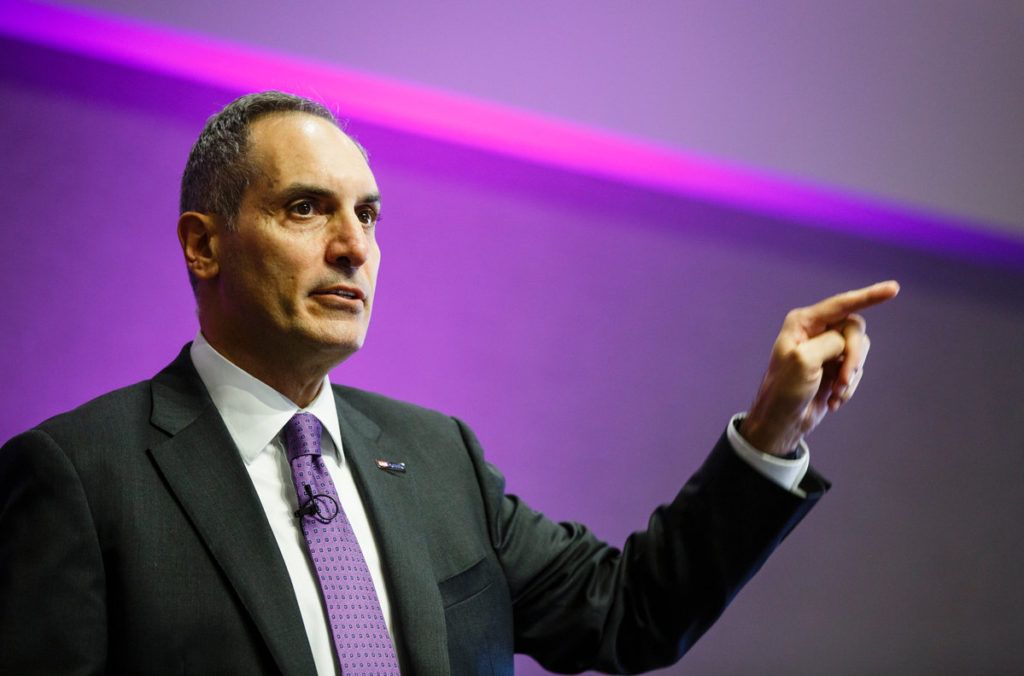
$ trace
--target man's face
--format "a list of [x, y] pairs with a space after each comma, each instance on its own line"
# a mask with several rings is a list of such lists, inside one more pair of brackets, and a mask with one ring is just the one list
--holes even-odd
[[216, 291], [219, 310], [228, 321], [228, 354], [233, 344], [258, 359], [279, 359], [286, 363], [304, 359], [339, 362], [361, 348], [369, 322], [380, 255], [374, 232], [381, 200], [374, 176], [356, 145], [331, 122], [304, 113], [281, 113], [260, 118], [251, 125], [250, 159], [257, 175], [242, 199], [235, 232], [222, 230], [214, 244], [219, 265]]

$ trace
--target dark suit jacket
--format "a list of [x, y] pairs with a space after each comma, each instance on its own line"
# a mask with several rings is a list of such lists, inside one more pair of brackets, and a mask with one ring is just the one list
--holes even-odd
[[[110, 393], [14, 438], [0, 450], [0, 669], [1, 673], [313, 674], [314, 666], [286, 569], [240, 456], [185, 351], [153, 380]], [[776, 487], [738, 460], [723, 439], [673, 503], [657, 508], [646, 531], [633, 534], [621, 551], [597, 541], [582, 525], [553, 523], [503, 491], [502, 475], [484, 461], [477, 441], [464, 423], [438, 413], [362, 391], [334, 387], [346, 453], [378, 539], [393, 604], [403, 673], [422, 675], [511, 673], [513, 651], [528, 652], [552, 670], [639, 671], [674, 661], [698, 638], [828, 485], [811, 471], [804, 485], [812, 497], [803, 501]], [[407, 463], [405, 474], [378, 470], [376, 459]]]

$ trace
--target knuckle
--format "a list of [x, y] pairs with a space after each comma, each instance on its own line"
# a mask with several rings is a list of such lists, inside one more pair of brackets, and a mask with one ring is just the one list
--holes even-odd
[[807, 314], [807, 308], [796, 308], [789, 311], [786, 315], [783, 324], [783, 331], [794, 331], [805, 325]]
[[816, 364], [806, 344], [802, 344], [791, 351], [789, 357], [791, 362], [803, 370], [814, 368], [818, 368], [820, 364]]
[[836, 326], [841, 328], [844, 334], [855, 335], [863, 334], [866, 328], [866, 322], [863, 317], [856, 315], [849, 315]]

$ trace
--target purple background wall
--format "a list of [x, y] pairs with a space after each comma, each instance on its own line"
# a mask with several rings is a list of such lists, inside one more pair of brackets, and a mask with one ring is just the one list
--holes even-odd
[[[868, 314], [874, 344], [866, 381], [854, 402], [811, 437], [814, 461], [837, 485], [682, 664], [664, 673], [864, 674], [1007, 673], [1024, 666], [1024, 584], [1022, 441], [1024, 358], [1024, 273], [948, 259], [704, 204], [540, 167], [362, 124], [350, 129], [368, 147], [384, 197], [380, 299], [366, 348], [331, 377], [456, 414], [470, 422], [514, 491], [554, 518], [582, 520], [613, 543], [641, 525], [654, 505], [671, 498], [720, 433], [729, 415], [749, 404], [784, 311], [833, 291], [896, 277], [905, 287], [896, 302]], [[0, 39], [0, 135], [3, 268], [0, 439], [116, 386], [152, 376], [196, 332], [193, 307], [175, 237], [176, 187], [187, 152], [205, 117], [237, 94]], [[520, 674], [543, 673], [522, 658]]]
[[68, 3], [142, 19], [445, 89], [648, 138], [748, 165], [1018, 230], [1024, 223], [1024, 136], [1019, 131], [1024, 105], [1020, 63], [1024, 63], [1024, 5], [1018, 0], [857, 0], [774, 0], [770, 3], [739, 0], [518, 0], [514, 3], [445, 0], [441, 2], [306, 0], [298, 4], [253, 0], [61, 0]]

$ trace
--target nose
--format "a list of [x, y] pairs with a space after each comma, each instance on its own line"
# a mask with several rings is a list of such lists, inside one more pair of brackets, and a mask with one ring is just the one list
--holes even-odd
[[335, 266], [354, 270], [362, 266], [369, 258], [371, 246], [370, 235], [355, 215], [349, 215], [339, 219], [334, 228], [327, 249], [327, 255], [328, 263]]

